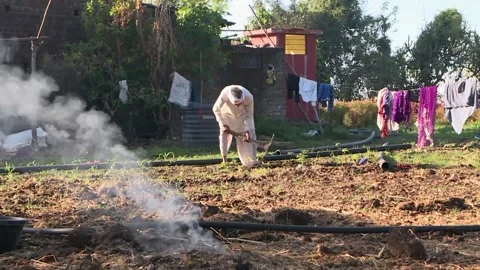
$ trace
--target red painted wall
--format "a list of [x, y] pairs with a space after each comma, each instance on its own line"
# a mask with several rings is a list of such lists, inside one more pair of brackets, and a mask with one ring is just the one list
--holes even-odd
[[[316, 81], [317, 66], [316, 63], [316, 34], [306, 34], [306, 55], [285, 55], [286, 59], [289, 64], [286, 63], [285, 68], [286, 73], [295, 73], [299, 76]], [[253, 45], [262, 45], [266, 43], [281, 48], [285, 48], [285, 41], [286, 33], [270, 33], [269, 36], [276, 44], [272, 44], [268, 38], [264, 35], [259, 35], [251, 36], [251, 41]], [[285, 93], [286, 105], [286, 117], [292, 120], [305, 121], [304, 116], [295, 103], [294, 99], [287, 99], [287, 93]], [[316, 117], [315, 108], [312, 107], [311, 103], [306, 103], [300, 98], [300, 106], [302, 106], [310, 119], [315, 121]], [[295, 72], [291, 72], [293, 67]], [[286, 77], [284, 83], [287, 84]]]

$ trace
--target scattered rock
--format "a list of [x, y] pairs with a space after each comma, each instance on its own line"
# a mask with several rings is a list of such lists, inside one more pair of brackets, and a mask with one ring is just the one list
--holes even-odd
[[259, 223], [260, 221], [251, 215], [247, 214], [243, 214], [242, 216], [241, 214], [241, 218], [242, 222]]
[[314, 218], [309, 214], [298, 210], [292, 209], [285, 209], [277, 212], [274, 217], [274, 223], [279, 224], [304, 225], [306, 225]]
[[424, 213], [428, 212], [437, 211], [444, 211], [448, 209], [467, 210], [473, 207], [465, 203], [465, 199], [461, 198], [450, 198], [447, 200], [438, 200], [431, 202], [425, 202], [417, 203], [413, 202], [401, 203], [398, 205], [398, 209], [408, 211], [416, 211]]
[[[26, 266], [19, 266], [12, 269], [14, 270], [38, 270], [38, 268], [28, 265], [24, 265]], [[7, 269], [6, 267], [5, 269]]]
[[398, 209], [403, 210], [410, 211], [414, 211], [416, 210], [415, 203], [416, 202], [408, 202], [404, 203], [400, 203], [398, 206]]
[[130, 229], [123, 225], [118, 223], [111, 226], [106, 227], [103, 232], [95, 235], [95, 239], [94, 240], [95, 244], [107, 244], [107, 245], [115, 240], [119, 239], [124, 240], [128, 242], [134, 240], [135, 238], [133, 234]]
[[471, 206], [466, 204], [465, 205], [465, 200], [464, 198], [460, 198], [452, 197], [453, 198], [449, 198], [447, 201], [439, 202], [442, 204], [448, 209], [453, 209], [455, 208], [459, 210], [471, 209]]
[[216, 206], [207, 206], [205, 210], [203, 212], [202, 217], [209, 217], [216, 214], [220, 212], [220, 208]]
[[70, 247], [79, 248], [84, 248], [92, 245], [93, 243], [93, 238], [95, 234], [95, 230], [90, 228], [87, 228], [82, 227], [78, 228], [75, 228], [72, 232], [68, 234], [67, 239], [68, 244]]
[[249, 257], [249, 253], [247, 252], [242, 252], [238, 257], [234, 258], [235, 263], [235, 269], [238, 270], [249, 270], [254, 268], [252, 263], [250, 262]]
[[319, 245], [317, 246], [318, 252], [320, 252], [322, 254], [332, 254], [334, 253], [330, 248], [325, 245]]
[[94, 258], [90, 255], [85, 255], [80, 261], [75, 264], [72, 264], [71, 270], [101, 270], [102, 268], [101, 264]]
[[114, 198], [118, 196], [118, 192], [116, 188], [114, 187], [105, 187], [100, 190], [100, 194], [104, 194], [109, 198]]
[[314, 241], [310, 238], [312, 237], [306, 236], [304, 236], [303, 239], [304, 242], [311, 242]]
[[421, 241], [417, 239], [406, 229], [398, 229], [396, 228], [391, 230], [387, 237], [387, 244], [390, 251], [394, 257], [399, 258], [407, 258], [418, 259], [423, 260], [427, 258], [426, 250], [424, 246]]
[[90, 188], [86, 187], [87, 186], [83, 187], [81, 191], [77, 193], [79, 198], [79, 199], [84, 200], [93, 200], [98, 198], [97, 194], [96, 194], [89, 189]]
[[372, 199], [367, 206], [369, 208], [379, 208], [381, 205], [381, 201], [378, 199]]
[[235, 269], [238, 270], [248, 270], [253, 269], [253, 265], [248, 261], [240, 260], [238, 260], [235, 266]]

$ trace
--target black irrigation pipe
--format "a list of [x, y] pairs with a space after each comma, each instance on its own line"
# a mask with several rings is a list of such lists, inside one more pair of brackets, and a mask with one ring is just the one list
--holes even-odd
[[399, 228], [400, 229], [411, 229], [415, 232], [452, 231], [459, 232], [471, 232], [480, 231], [480, 225], [456, 225], [434, 226], [366, 226], [362, 227], [358, 226], [317, 226], [295, 225], [271, 224], [253, 223], [231, 222], [207, 222], [203, 221], [198, 224], [204, 228], [249, 230], [260, 231], [273, 231], [292, 232], [315, 233], [351, 234], [386, 233], [393, 229]]
[[[201, 227], [207, 229], [211, 228], [216, 229], [232, 229], [237, 230], [260, 231], [293, 232], [302, 233], [349, 234], [367, 234], [388, 233], [394, 229], [410, 229], [416, 233], [435, 232], [441, 231], [457, 233], [476, 232], [480, 231], [480, 225], [436, 225], [414, 226], [325, 226], [297, 225], [272, 224], [256, 223], [234, 222], [218, 222], [200, 221], [191, 224], [183, 223], [173, 224], [175, 228], [187, 230], [193, 227]], [[33, 228], [23, 227], [23, 233], [36, 234], [59, 235], [68, 234], [74, 231], [74, 228]], [[126, 228], [162, 228], [162, 222], [143, 222], [145, 223], [125, 224]], [[100, 229], [100, 225], [95, 227], [88, 227], [91, 229]], [[173, 227], [172, 224], [168, 224], [169, 229]]]
[[[221, 164], [223, 159], [204, 159], [202, 160], [186, 160], [164, 161], [158, 161], [118, 163], [102, 163], [80, 164], [53, 165], [37, 166], [23, 166], [8, 168], [4, 167], [0, 167], [0, 174], [17, 173], [25, 173], [38, 172], [52, 170], [57, 170], [61, 171], [70, 170], [108, 169], [130, 169], [144, 167], [184, 166], [212, 165]], [[312, 158], [345, 155], [363, 153], [371, 151], [390, 151], [411, 149], [412, 145], [410, 144], [395, 144], [397, 145], [381, 146], [367, 147], [318, 152], [307, 153], [302, 156], [305, 158]], [[300, 155], [289, 154], [285, 155], [271, 155], [265, 157], [265, 161], [272, 161], [293, 160], [303, 157]], [[232, 160], [239, 161], [236, 159], [229, 159]]]
[[359, 141], [340, 144], [336, 145], [325, 146], [315, 147], [305, 148], [291, 149], [281, 150], [277, 150], [273, 153], [276, 155], [280, 155], [292, 153], [300, 153], [305, 151], [310, 152], [315, 152], [327, 150], [342, 149], [340, 148], [352, 147], [368, 143], [374, 139], [376, 135], [376, 131], [372, 130], [370, 135], [366, 139]]

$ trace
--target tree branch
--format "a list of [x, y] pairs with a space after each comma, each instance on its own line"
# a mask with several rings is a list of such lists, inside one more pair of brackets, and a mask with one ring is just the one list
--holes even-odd
[[142, 0], [136, 0], [136, 25], [136, 29], [139, 36], [139, 40], [142, 48], [146, 56], [148, 56], [148, 50], [147, 48], [142, 26], [143, 24], [143, 5]]

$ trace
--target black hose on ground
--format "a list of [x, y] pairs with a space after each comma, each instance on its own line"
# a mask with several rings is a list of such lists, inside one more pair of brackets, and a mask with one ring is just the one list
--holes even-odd
[[[201, 160], [185, 160], [163, 161], [151, 161], [140, 163], [133, 162], [125, 163], [103, 163], [81, 164], [52, 165], [40, 166], [25, 166], [8, 168], [0, 167], [0, 174], [15, 173], [25, 173], [38, 172], [50, 170], [57, 170], [61, 171], [70, 170], [108, 169], [129, 169], [145, 167], [181, 166], [185, 166], [214, 165], [222, 163], [222, 159], [205, 159]], [[396, 144], [398, 145], [381, 146], [362, 148], [357, 148], [318, 152], [307, 153], [302, 156], [308, 158], [324, 157], [364, 153], [371, 151], [390, 151], [411, 149], [412, 145], [410, 144]], [[270, 161], [293, 160], [301, 157], [294, 154], [287, 155], [271, 155], [265, 157], [265, 161]], [[229, 159], [230, 161], [234, 160], [238, 162], [238, 158], [234, 159]]]
[[[253, 231], [269, 231], [286, 232], [309, 233], [354, 234], [366, 234], [387, 233], [394, 229], [410, 229], [415, 232], [420, 233], [428, 232], [445, 231], [453, 232], [457, 233], [476, 232], [480, 231], [480, 225], [455, 225], [413, 226], [366, 226], [362, 227], [358, 226], [318, 226], [296, 225], [273, 224], [234, 222], [218, 222], [200, 221], [197, 225], [203, 228], [244, 230]], [[23, 233], [34, 234], [61, 235], [68, 234], [74, 231], [74, 228], [62, 228], [58, 229], [48, 228], [33, 228], [23, 227]], [[126, 227], [135, 228], [153, 228], [157, 227], [161, 228], [162, 222], [144, 222], [146, 223], [125, 224]], [[181, 228], [184, 223], [179, 223], [177, 227]], [[96, 229], [102, 227], [91, 227], [91, 229]], [[183, 226], [187, 228], [192, 226]], [[169, 223], [169, 227], [173, 226]]]
[[356, 146], [366, 144], [373, 140], [375, 138], [376, 132], [372, 130], [370, 136], [367, 138], [363, 140], [359, 141], [340, 144], [336, 145], [324, 146], [315, 147], [307, 148], [289, 149], [285, 150], [277, 150], [273, 153], [276, 155], [282, 155], [290, 153], [300, 153], [305, 151], [308, 152], [314, 152], [328, 150], [338, 149]]

